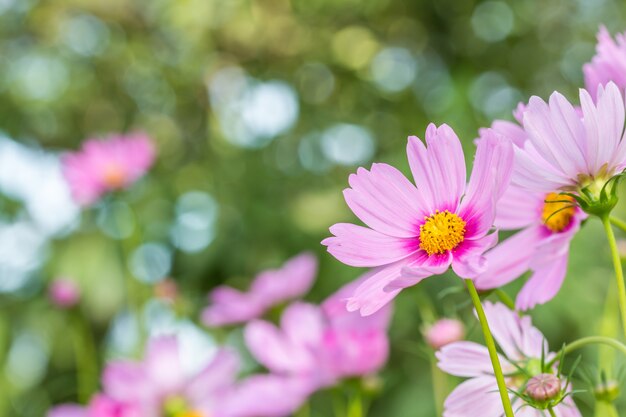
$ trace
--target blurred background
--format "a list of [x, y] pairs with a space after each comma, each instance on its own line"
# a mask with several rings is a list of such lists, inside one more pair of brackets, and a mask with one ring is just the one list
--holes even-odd
[[[334, 260], [319, 244], [335, 221], [355, 221], [341, 196], [351, 172], [374, 161], [388, 162], [408, 174], [405, 149], [407, 135], [422, 137], [428, 122], [449, 123], [461, 137], [467, 155], [472, 155], [477, 130], [497, 118], [509, 119], [516, 104], [534, 94], [545, 98], [555, 89], [574, 99], [583, 82], [581, 65], [592, 58], [598, 26], [604, 23], [612, 33], [626, 30], [626, 4], [618, 0], [424, 1], [378, 0], [141, 0], [0, 0], [0, 357], [0, 416], [43, 416], [51, 404], [79, 400], [72, 345], [80, 342], [68, 326], [88, 326], [95, 335], [94, 349], [105, 352], [99, 360], [131, 353], [138, 339], [135, 322], [124, 309], [124, 276], [131, 276], [139, 292], [148, 300], [142, 313], [152, 329], [177, 328], [184, 333], [191, 352], [202, 352], [222, 337], [241, 344], [241, 333], [211, 334], [196, 323], [208, 291], [223, 282], [243, 289], [258, 270], [276, 266], [302, 250], [314, 250], [322, 262], [319, 277], [307, 299], [318, 302], [363, 272]], [[462, 284], [450, 275], [429, 280], [399, 296], [391, 330], [392, 350], [389, 365], [381, 375], [382, 391], [372, 405], [369, 416], [434, 416], [428, 358], [422, 352], [420, 300], [429, 299], [439, 315], [460, 315], [465, 297], [441, 290]], [[73, 204], [59, 169], [59, 154], [77, 149], [85, 138], [136, 130], [147, 131], [158, 145], [158, 163], [145, 178], [120, 199], [83, 211]], [[533, 311], [535, 324], [545, 333], [554, 351], [565, 342], [593, 332], [604, 307], [607, 284], [613, 280], [607, 245], [598, 222], [592, 219], [574, 241], [568, 278], [556, 300]], [[62, 275], [78, 281], [83, 295], [82, 322], [51, 306], [45, 295], [49, 281]], [[168, 278], [178, 285], [179, 299], [172, 306], [153, 285]], [[323, 417], [329, 408], [324, 392], [314, 398], [312, 416]], [[593, 374], [595, 350], [582, 352]], [[592, 404], [591, 395], [580, 394], [579, 405]], [[506, 290], [513, 296], [521, 283], [512, 283]], [[481, 339], [478, 330], [470, 326], [470, 337]]]

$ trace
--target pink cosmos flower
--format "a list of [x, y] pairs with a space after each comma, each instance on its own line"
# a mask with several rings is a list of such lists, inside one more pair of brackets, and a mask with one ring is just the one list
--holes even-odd
[[351, 187], [344, 191], [345, 200], [355, 215], [369, 227], [343, 223], [336, 224], [329, 229], [334, 236], [326, 239], [322, 243], [334, 257], [351, 266], [376, 268], [375, 273], [357, 289], [347, 306], [350, 311], [360, 310], [362, 315], [372, 314], [396, 296], [402, 289], [416, 284], [426, 277], [444, 273], [450, 266], [461, 278], [474, 278], [485, 269], [484, 252], [497, 242], [497, 233], [489, 233], [494, 221], [496, 203], [508, 184], [512, 170], [513, 152], [510, 143], [499, 139], [494, 131], [489, 131], [487, 140], [479, 142], [469, 184], [466, 184], [466, 172], [464, 156], [460, 141], [452, 129], [446, 125], [437, 127], [431, 123], [426, 130], [427, 148], [416, 136], [408, 139], [407, 153], [410, 167], [417, 187], [396, 169], [386, 164], [373, 164], [370, 171], [360, 168], [348, 178]]
[[606, 86], [610, 81], [615, 83], [622, 89], [626, 88], [626, 33], [617, 34], [614, 41], [606, 27], [601, 26], [597, 35], [596, 55], [592, 58], [591, 62], [584, 64], [583, 69], [586, 89], [591, 92], [596, 92], [598, 85]]
[[[518, 295], [515, 308], [526, 310], [550, 300], [558, 293], [566, 274], [570, 242], [580, 228], [581, 223], [587, 216], [575, 203], [571, 196], [559, 195], [559, 191], [545, 192], [529, 191], [516, 184], [518, 172], [514, 172], [510, 185], [498, 203], [495, 225], [499, 230], [522, 230], [486, 253], [487, 269], [474, 280], [477, 289], [485, 290], [500, 287], [517, 278], [530, 269], [533, 273]], [[491, 128], [511, 140], [517, 149], [523, 149], [529, 137], [521, 125], [505, 121], [495, 121]], [[522, 124], [525, 106], [519, 105], [514, 117]], [[481, 128], [481, 136], [487, 132]]]
[[624, 101], [618, 88], [612, 81], [604, 87], [598, 87], [596, 104], [585, 89], [580, 90], [581, 115], [560, 93], [554, 92], [547, 103], [535, 95], [531, 98], [523, 117], [523, 126], [528, 138], [522, 147], [516, 149], [516, 154], [514, 183], [528, 190], [546, 193], [558, 191], [576, 191], [584, 187], [597, 194], [607, 181], [626, 167], [626, 141], [622, 140], [625, 120]]
[[[150, 341], [142, 362], [124, 361], [113, 361], [107, 365], [102, 377], [103, 394], [95, 397], [84, 411], [84, 417], [158, 417], [171, 414], [182, 417], [232, 417], [220, 404], [221, 400], [230, 395], [238, 370], [238, 359], [232, 352], [224, 350], [219, 351], [211, 362], [197, 373], [189, 374], [183, 369], [178, 342], [175, 337], [163, 336]], [[64, 405], [53, 409], [47, 417], [74, 417], [79, 410], [78, 406]]]
[[202, 321], [208, 326], [218, 326], [241, 323], [257, 318], [273, 306], [289, 300], [297, 298], [307, 293], [313, 283], [317, 270], [317, 260], [313, 254], [307, 252], [290, 259], [279, 269], [264, 271], [257, 275], [251, 285], [249, 292], [243, 292], [228, 286], [221, 286], [213, 290], [209, 296], [210, 304], [202, 313]]
[[564, 191], [575, 192], [581, 187], [588, 187], [592, 192], [600, 190], [606, 181], [626, 167], [626, 142], [621, 139], [624, 122], [624, 105], [622, 97], [615, 84], [609, 83], [605, 88], [599, 87], [596, 105], [585, 90], [580, 91], [581, 109], [577, 110], [559, 93], [552, 94], [548, 104], [534, 96], [523, 112], [523, 126], [502, 122], [491, 127], [514, 142], [516, 155], [512, 183], [499, 202], [495, 225], [501, 230], [522, 230], [487, 253], [488, 267], [475, 281], [478, 289], [489, 289], [499, 287], [511, 281], [530, 269], [533, 273], [518, 295], [515, 306], [523, 311], [551, 300], [558, 292], [566, 275], [570, 242], [587, 216], [572, 197], [560, 193]]
[[[389, 305], [368, 318], [346, 311], [345, 300], [367, 276], [343, 288], [328, 299], [320, 306], [299, 302], [292, 304], [283, 312], [280, 328], [268, 322], [258, 320], [250, 322], [245, 329], [246, 344], [255, 358], [273, 374], [259, 375], [248, 381], [233, 397], [240, 402], [241, 398], [249, 398], [248, 413], [238, 410], [240, 417], [279, 417], [288, 415], [299, 407], [311, 393], [321, 388], [330, 386], [345, 378], [369, 375], [378, 371], [384, 364], [388, 356], [389, 346], [386, 331], [390, 317], [391, 309]], [[263, 414], [254, 404], [265, 403]]]
[[76, 202], [81, 205], [86, 206], [94, 204], [106, 193], [117, 190], [127, 188], [144, 175], [154, 162], [155, 154], [154, 146], [151, 140], [147, 135], [140, 133], [122, 136], [113, 135], [102, 140], [91, 139], [84, 142], [81, 151], [65, 154], [62, 159], [63, 172]]
[[[474, 342], [462, 341], [446, 345], [436, 353], [439, 368], [448, 374], [469, 378], [457, 387], [445, 400], [443, 417], [474, 417], [479, 409], [481, 417], [502, 417], [503, 409], [487, 348]], [[541, 374], [542, 349], [548, 362], [556, 356], [547, 352], [548, 347], [541, 332], [532, 325], [530, 317], [518, 315], [501, 304], [486, 302], [484, 308], [493, 335], [504, 355], [499, 355], [508, 388], [518, 392], [532, 376]], [[553, 409], [559, 417], [581, 417], [580, 413], [570, 396]], [[510, 395], [517, 416], [532, 417], [542, 417], [545, 413], [523, 404], [519, 398]], [[551, 372], [556, 373], [557, 368], [555, 364]], [[527, 371], [522, 373], [518, 367]]]
[[66, 309], [72, 307], [77, 304], [80, 298], [80, 290], [76, 282], [72, 280], [64, 278], [56, 278], [50, 285], [48, 291], [48, 297], [53, 304], [60, 308]]
[[437, 350], [446, 345], [463, 339], [465, 334], [465, 329], [463, 323], [455, 319], [445, 319], [445, 318], [437, 321], [426, 330], [424, 334], [427, 344], [435, 350]]

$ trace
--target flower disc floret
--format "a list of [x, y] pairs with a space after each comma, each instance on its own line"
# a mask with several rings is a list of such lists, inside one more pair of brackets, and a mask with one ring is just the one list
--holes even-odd
[[456, 214], [452, 213], [447, 210], [441, 212], [437, 210], [435, 214], [425, 217], [425, 223], [420, 226], [420, 248], [427, 252], [429, 256], [436, 254], [442, 254], [455, 248], [464, 241], [466, 222]]
[[542, 220], [545, 226], [551, 231], [556, 233], [564, 231], [571, 223], [572, 220], [576, 213], [576, 203], [573, 197], [566, 195], [554, 193], [550, 193], [546, 196], [542, 214]]

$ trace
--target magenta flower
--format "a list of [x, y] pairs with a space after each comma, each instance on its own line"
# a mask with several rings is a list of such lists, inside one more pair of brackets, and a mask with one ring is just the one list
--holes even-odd
[[437, 321], [432, 325], [426, 329], [424, 336], [427, 344], [435, 350], [437, 350], [448, 344], [462, 340], [465, 335], [465, 329], [463, 324], [461, 321], [454, 319], [445, 319], [445, 318]]
[[[487, 348], [474, 342], [462, 341], [446, 345], [436, 353], [439, 368], [449, 374], [469, 379], [458, 386], [447, 398], [444, 405], [443, 417], [473, 417], [479, 409], [481, 417], [502, 417], [503, 409]], [[493, 336], [503, 352], [500, 359], [508, 388], [519, 392], [531, 377], [542, 373], [541, 367], [542, 349], [548, 362], [556, 355], [547, 351], [548, 347], [541, 332], [532, 325], [530, 317], [520, 316], [499, 303], [495, 304], [485, 302], [484, 308]], [[578, 417], [582, 416], [570, 396], [553, 409], [559, 417]], [[519, 409], [516, 415], [528, 417], [544, 417], [543, 411], [525, 406], [519, 398], [510, 395], [513, 407]], [[551, 372], [556, 373], [557, 368], [555, 364]]]
[[591, 62], [584, 64], [583, 69], [586, 89], [591, 92], [595, 93], [599, 85], [605, 86], [611, 81], [615, 83], [623, 90], [626, 86], [626, 33], [617, 34], [614, 41], [606, 27], [601, 26], [597, 35], [596, 55], [592, 58]]
[[[231, 351], [220, 350], [211, 362], [198, 372], [190, 374], [183, 369], [178, 342], [175, 337], [163, 336], [150, 341], [142, 362], [126, 361], [113, 361], [107, 365], [102, 378], [103, 394], [95, 397], [86, 409], [86, 417], [159, 417], [163, 415], [175, 415], [179, 417], [233, 417], [220, 406], [220, 401], [230, 395], [238, 370], [238, 359]], [[58, 411], [76, 412], [77, 406], [65, 405], [52, 410], [48, 417], [66, 417]]]
[[586, 90], [580, 89], [581, 114], [560, 93], [554, 92], [547, 103], [535, 95], [531, 98], [524, 114], [523, 126], [528, 138], [523, 147], [516, 149], [516, 173], [513, 182], [528, 190], [546, 193], [558, 191], [577, 191], [584, 188], [595, 198], [607, 181], [626, 168], [626, 141], [622, 140], [625, 120], [624, 100], [616, 85], [610, 81], [605, 87], [599, 86], [597, 93], [597, 105]]
[[48, 291], [48, 297], [53, 304], [60, 308], [66, 309], [72, 307], [77, 304], [80, 299], [80, 290], [76, 282], [72, 280], [64, 278], [56, 278], [50, 285]]
[[[362, 279], [343, 288], [319, 306], [298, 302], [291, 305], [283, 312], [280, 329], [269, 322], [257, 320], [250, 322], [245, 329], [246, 344], [254, 357], [273, 374], [260, 375], [245, 383], [243, 392], [249, 397], [265, 398], [266, 407], [273, 408], [262, 413], [256, 407], [243, 416], [279, 417], [287, 415], [297, 409], [311, 393], [321, 388], [333, 385], [345, 378], [364, 376], [377, 372], [387, 360], [389, 347], [386, 331], [391, 311], [389, 306], [366, 318], [346, 310], [344, 297], [353, 292]], [[239, 402], [241, 392], [233, 396]], [[257, 402], [251, 402], [249, 407], [256, 406]], [[270, 399], [271, 392], [276, 394]]]
[[62, 159], [63, 172], [76, 202], [81, 205], [86, 206], [94, 204], [106, 193], [126, 188], [131, 185], [144, 175], [154, 162], [155, 154], [154, 146], [150, 138], [144, 134], [134, 134], [123, 136], [110, 136], [102, 140], [91, 139], [84, 142], [81, 151], [66, 154]]
[[350, 188], [344, 191], [346, 202], [355, 214], [367, 227], [344, 223], [336, 224], [329, 229], [334, 236], [322, 241], [332, 255], [348, 265], [359, 267], [376, 267], [375, 273], [357, 289], [347, 306], [350, 311], [359, 310], [364, 315], [372, 314], [396, 296], [402, 289], [416, 284], [426, 277], [443, 273], [450, 267], [462, 278], [474, 278], [485, 269], [484, 252], [497, 242], [497, 233], [489, 233], [494, 221], [496, 203], [508, 185], [513, 166], [513, 151], [509, 142], [500, 140], [494, 132], [488, 132], [488, 140], [479, 142], [469, 184], [466, 184], [466, 172], [464, 156], [460, 141], [452, 129], [446, 125], [437, 127], [431, 123], [426, 130], [427, 147], [416, 137], [409, 137], [407, 151], [410, 166], [417, 188], [396, 169], [386, 164], [373, 164], [371, 171], [361, 168], [349, 177]]
[[259, 317], [270, 308], [286, 301], [297, 298], [307, 293], [314, 281], [317, 270], [317, 260], [313, 254], [305, 252], [287, 261], [282, 268], [264, 271], [257, 275], [251, 285], [249, 292], [243, 292], [228, 286], [221, 286], [213, 290], [209, 295], [210, 305], [203, 310], [202, 321], [208, 326], [212, 327], [246, 322]]

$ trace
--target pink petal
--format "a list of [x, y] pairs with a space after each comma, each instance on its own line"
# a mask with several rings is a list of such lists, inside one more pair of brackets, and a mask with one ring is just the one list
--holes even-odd
[[519, 316], [516, 312], [512, 311], [502, 304], [498, 303], [485, 302], [483, 306], [493, 336], [503, 352], [510, 359], [516, 361], [522, 360], [528, 358], [540, 358], [542, 346], [547, 355], [547, 344], [544, 345], [545, 338], [537, 329], [532, 326], [530, 317], [526, 316]]
[[389, 264], [405, 258], [418, 249], [419, 241], [415, 238], [400, 238], [389, 236], [365, 227], [344, 223], [339, 223], [332, 226], [329, 230], [336, 236], [323, 240], [322, 244], [328, 246], [328, 252], [347, 265], [359, 267], [374, 267]]
[[[465, 341], [461, 341], [448, 344], [435, 353], [438, 363], [437, 365], [440, 369], [449, 374], [462, 377], [475, 377], [485, 375], [493, 375], [493, 370], [488, 351], [485, 346], [473, 342]], [[513, 367], [504, 358], [500, 356], [500, 362], [504, 369]]]
[[87, 417], [87, 412], [85, 408], [81, 406], [72, 404], [66, 404], [64, 405], [56, 406], [47, 413], [47, 417]]
[[342, 329], [351, 330], [355, 329], [362, 330], [373, 330], [371, 329], [383, 330], [387, 329], [391, 318], [392, 310], [392, 304], [387, 304], [375, 313], [366, 317], [361, 316], [358, 312], [349, 312], [347, 309], [347, 302], [349, 298], [353, 296], [357, 288], [364, 282], [376, 273], [375, 271], [369, 271], [350, 283], [345, 285], [323, 302], [321, 307], [330, 326], [335, 329]]
[[487, 265], [487, 269], [474, 280], [476, 287], [482, 290], [500, 287], [508, 283], [521, 275], [528, 270], [531, 260], [535, 253], [543, 235], [541, 230], [542, 226], [533, 226], [519, 232], [498, 245], [493, 249], [486, 253]]
[[225, 416], [246, 417], [285, 417], [293, 414], [299, 407], [303, 405], [308, 397], [316, 388], [314, 382], [306, 379], [279, 376], [275, 375], [256, 375], [248, 378], [239, 384], [231, 394], [226, 396], [220, 405], [223, 410]]
[[487, 130], [478, 144], [472, 173], [467, 190], [458, 212], [466, 222], [466, 239], [484, 236], [493, 225], [495, 217], [495, 203], [502, 195], [509, 184], [513, 167], [513, 149], [511, 144], [498, 138], [495, 132]]
[[516, 301], [516, 308], [523, 310], [527, 310], [532, 308], [538, 304], [543, 304], [552, 299], [557, 294], [561, 287], [566, 274], [568, 257], [567, 255], [561, 256], [535, 270], [518, 295]]
[[239, 368], [239, 360], [235, 352], [221, 348], [216, 354], [209, 364], [202, 369], [189, 383], [185, 389], [185, 395], [192, 403], [201, 402], [216, 394], [221, 390], [229, 387], [233, 385], [236, 379]]
[[375, 273], [359, 286], [355, 291], [354, 296], [349, 299], [347, 305], [348, 311], [354, 311], [359, 310], [362, 316], [367, 316], [373, 314], [392, 300], [401, 290], [397, 289], [387, 288], [391, 282], [400, 277], [402, 268], [406, 266], [413, 266], [413, 263], [421, 263], [421, 260], [416, 255], [389, 265], [377, 268]]
[[106, 367], [103, 372], [102, 379], [102, 384], [105, 392], [110, 396], [120, 401], [141, 401], [150, 398], [153, 394], [153, 387], [146, 371], [142, 364], [128, 361], [112, 361]]
[[182, 368], [178, 339], [174, 336], [160, 336], [149, 341], [144, 361], [146, 371], [151, 382], [161, 394], [168, 394], [177, 391], [185, 384], [185, 375]]
[[486, 251], [496, 245], [498, 238], [497, 231], [480, 238], [473, 240], [464, 240], [453, 252], [452, 268], [459, 277], [465, 279], [473, 279], [486, 270], [487, 266], [487, 261], [484, 255]]
[[316, 277], [318, 264], [317, 258], [311, 252], [305, 252], [287, 261], [280, 269], [264, 271], [256, 277], [251, 286], [250, 292], [257, 298], [263, 301], [264, 305], [271, 306], [292, 299], [297, 298], [307, 293], [311, 287]]
[[506, 190], [501, 198], [496, 205], [496, 213], [495, 226], [501, 230], [511, 230], [520, 229], [536, 223], [540, 217], [545, 198], [545, 193], [532, 192], [515, 184], [511, 184]]
[[558, 417], [582, 417], [582, 415], [578, 409], [574, 401], [570, 395], [561, 403], [555, 407], [555, 412]]
[[356, 174], [349, 175], [349, 183], [351, 188], [344, 190], [344, 196], [348, 205], [358, 218], [371, 228], [381, 233], [391, 236], [409, 238], [416, 235], [416, 226], [425, 215], [423, 199], [417, 189], [396, 169], [386, 164], [373, 164], [370, 172], [363, 168], [358, 169]]
[[202, 320], [204, 324], [210, 327], [214, 327], [245, 322], [258, 317], [265, 311], [265, 303], [259, 299], [248, 294], [227, 286], [220, 286], [213, 290], [210, 295], [211, 304], [204, 309], [202, 313]]
[[497, 389], [497, 384], [494, 377], [484, 376], [470, 379], [458, 385], [445, 401], [443, 417], [475, 417], [478, 409], [481, 417], [501, 417], [504, 413], [503, 407]]
[[284, 372], [288, 373], [309, 372], [313, 370], [315, 366], [315, 359], [307, 346], [301, 345], [290, 339], [272, 324], [264, 321], [256, 320], [247, 324], [244, 330], [244, 335], [247, 347], [256, 360], [267, 368], [274, 372]]
[[550, 96], [549, 105], [537, 97], [532, 97], [524, 115], [524, 126], [535, 148], [543, 158], [569, 178], [573, 178], [587, 170], [586, 159], [587, 155], [585, 130], [582, 121], [571, 104], [559, 92], [555, 92]]
[[407, 154], [412, 173], [418, 189], [424, 195], [429, 214], [436, 210], [444, 210], [455, 211], [465, 188], [466, 177], [464, 156], [461, 144], [457, 136], [449, 126], [444, 124], [437, 128], [434, 124], [430, 124], [426, 131], [426, 140], [428, 148], [416, 137], [409, 137], [407, 148]]
[[329, 367], [332, 378], [337, 380], [350, 377], [363, 376], [376, 372], [382, 368], [387, 360], [389, 352], [389, 342], [385, 331], [374, 329], [364, 331], [360, 329], [349, 330], [345, 329], [327, 331], [324, 335], [322, 353], [324, 363]]
[[286, 336], [293, 342], [299, 345], [315, 347], [320, 343], [324, 328], [324, 320], [321, 309], [317, 306], [302, 302], [296, 302], [285, 309], [281, 317], [281, 327]]

